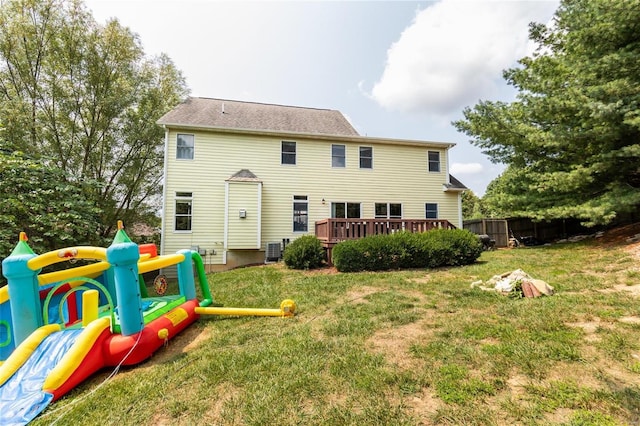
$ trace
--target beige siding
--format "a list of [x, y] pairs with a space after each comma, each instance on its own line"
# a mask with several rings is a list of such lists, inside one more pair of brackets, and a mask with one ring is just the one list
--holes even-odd
[[[176, 160], [176, 131], [168, 131], [166, 191], [164, 210], [166, 216], [163, 249], [166, 254], [195, 245], [208, 249], [216, 249], [216, 255], [207, 257], [206, 263], [222, 263], [224, 249], [225, 181], [241, 169], [248, 169], [262, 181], [262, 213], [260, 242], [263, 250], [266, 243], [280, 241], [284, 238], [294, 239], [303, 233], [293, 232], [293, 195], [308, 195], [309, 211], [309, 233], [314, 233], [314, 222], [331, 216], [331, 202], [361, 202], [361, 217], [366, 218], [374, 217], [374, 203], [402, 203], [404, 218], [425, 218], [425, 203], [438, 203], [439, 218], [446, 219], [461, 228], [459, 194], [442, 191], [447, 178], [447, 148], [439, 146], [422, 146], [362, 141], [339, 141], [334, 143], [346, 145], [346, 168], [331, 168], [331, 141], [200, 132], [195, 133], [194, 160]], [[174, 231], [175, 193], [180, 191], [193, 192], [193, 212], [192, 233], [179, 233]], [[281, 140], [291, 140], [297, 143], [297, 165], [281, 165]], [[373, 169], [359, 169], [359, 146], [373, 146]], [[428, 173], [428, 151], [441, 151], [441, 172]], [[247, 235], [235, 235], [236, 230], [229, 226], [228, 242], [250, 239]], [[229, 218], [238, 214], [229, 206]]]
[[[226, 247], [231, 250], [238, 249], [261, 249], [260, 234], [260, 195], [261, 184], [257, 182], [228, 182], [227, 207], [227, 242]], [[241, 217], [241, 210], [245, 217]]]

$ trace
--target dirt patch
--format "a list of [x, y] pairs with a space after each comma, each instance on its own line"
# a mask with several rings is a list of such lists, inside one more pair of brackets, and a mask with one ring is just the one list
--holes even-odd
[[600, 319], [596, 318], [596, 319], [589, 321], [566, 323], [567, 326], [575, 328], [579, 328], [583, 330], [587, 335], [595, 333], [597, 330], [605, 325]]
[[428, 283], [431, 279], [429, 275], [425, 275], [425, 276], [412, 279], [411, 281], [418, 284], [424, 284]]
[[175, 357], [188, 352], [198, 347], [204, 341], [212, 338], [212, 333], [210, 328], [201, 328], [195, 324], [188, 327], [167, 342], [165, 346], [160, 348], [141, 368], [146, 368], [154, 365], [163, 363], [175, 358]]
[[618, 285], [614, 286], [614, 289], [621, 292], [627, 292], [631, 295], [635, 297], [640, 297], [640, 284], [630, 286], [626, 285]]
[[640, 317], [634, 316], [627, 316], [629, 317], [624, 317], [619, 319], [620, 322], [628, 324], [640, 324]]
[[377, 354], [381, 354], [386, 358], [388, 362], [397, 366], [402, 369], [412, 369], [418, 367], [419, 362], [410, 352], [411, 346], [419, 342], [427, 340], [432, 334], [433, 330], [426, 326], [429, 322], [429, 318], [424, 318], [419, 321], [390, 329], [381, 330], [374, 334], [367, 342], [368, 346]]
[[559, 408], [554, 411], [545, 415], [545, 419], [544, 424], [564, 424], [567, 420], [572, 418], [574, 410], [567, 408]]
[[369, 287], [365, 286], [357, 289], [358, 290], [353, 290], [349, 292], [345, 295], [345, 299], [343, 303], [369, 303], [365, 298], [380, 291], [380, 289], [373, 287]]
[[561, 362], [555, 365], [549, 370], [545, 381], [546, 383], [555, 382], [563, 382], [574, 383], [581, 387], [592, 389], [602, 389], [603, 385], [595, 376], [595, 369], [598, 365], [598, 361], [594, 359], [586, 363], [565, 363]]
[[[216, 393], [217, 397], [211, 402], [211, 406], [206, 412], [201, 420], [201, 424], [220, 424], [221, 418], [223, 418], [223, 412], [227, 403], [239, 397], [241, 390], [237, 387], [227, 383], [224, 383], [216, 387]], [[236, 419], [229, 424], [239, 424], [235, 422], [240, 420]]]
[[640, 222], [621, 226], [611, 229], [605, 231], [600, 238], [597, 239], [598, 245], [606, 247], [615, 247], [623, 245], [630, 247], [640, 244], [640, 241], [633, 241], [633, 237], [640, 234]]
[[439, 399], [432, 394], [428, 389], [422, 389], [419, 393], [408, 398], [404, 402], [411, 412], [411, 413], [422, 425], [431, 424], [430, 418], [436, 414], [442, 403]]
[[308, 270], [304, 271], [304, 274], [313, 276], [316, 275], [330, 275], [339, 274], [340, 272], [333, 266], [328, 266], [320, 268]]
[[153, 416], [151, 420], [151, 424], [159, 426], [166, 426], [171, 425], [175, 423], [175, 420], [170, 418], [170, 417], [163, 413], [161, 413]]
[[522, 374], [517, 373], [512, 375], [507, 379], [506, 383], [508, 390], [509, 396], [515, 399], [520, 399], [526, 392], [526, 387], [532, 380], [526, 376]]

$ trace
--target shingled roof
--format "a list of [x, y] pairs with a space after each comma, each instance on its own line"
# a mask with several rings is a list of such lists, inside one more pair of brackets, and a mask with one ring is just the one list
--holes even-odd
[[158, 124], [170, 127], [196, 127], [278, 132], [351, 136], [359, 136], [357, 132], [340, 112], [336, 110], [310, 108], [238, 101], [221, 99], [191, 97], [160, 118]]
[[449, 177], [450, 183], [444, 185], [445, 187], [445, 191], [463, 191], [468, 189], [464, 184], [452, 175], [449, 175]]

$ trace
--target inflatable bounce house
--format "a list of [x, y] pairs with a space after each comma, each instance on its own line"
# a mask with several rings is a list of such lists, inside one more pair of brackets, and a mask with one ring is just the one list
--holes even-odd
[[[138, 245], [130, 240], [119, 221], [117, 234], [109, 248], [78, 246], [36, 255], [28, 245], [26, 235], [22, 233], [11, 255], [2, 261], [2, 272], [9, 285], [0, 289], [0, 411], [0, 424], [27, 424], [49, 405], [93, 374], [103, 368], [137, 364], [147, 359], [166, 342], [203, 315], [257, 315], [286, 317], [294, 315], [295, 305], [291, 300], [282, 301], [279, 309], [227, 308], [214, 306], [201, 257], [196, 251], [183, 250], [175, 254], [158, 256], [155, 245]], [[142, 274], [174, 266], [177, 270], [178, 291], [173, 295], [164, 294], [168, 283], [161, 274], [157, 276], [153, 286], [158, 296], [149, 297]], [[42, 269], [61, 262], [69, 262], [70, 268], [44, 273]], [[198, 277], [199, 301], [195, 281]]]

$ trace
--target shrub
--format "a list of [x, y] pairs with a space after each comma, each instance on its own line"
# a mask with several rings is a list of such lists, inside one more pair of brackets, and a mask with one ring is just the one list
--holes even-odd
[[325, 258], [325, 252], [319, 240], [314, 235], [305, 235], [296, 239], [288, 245], [286, 247], [283, 254], [283, 260], [287, 267], [294, 269], [312, 269], [317, 268], [323, 265]]
[[378, 235], [356, 240], [345, 241], [338, 244], [333, 248], [332, 259], [335, 266], [340, 272], [375, 271], [406, 268], [433, 268], [443, 266], [459, 266], [473, 263], [482, 254], [482, 245], [476, 236], [468, 231], [459, 229], [452, 230], [438, 229], [422, 233], [407, 233], [403, 232], [389, 235]]

